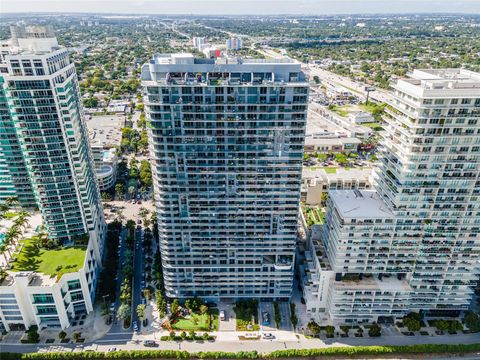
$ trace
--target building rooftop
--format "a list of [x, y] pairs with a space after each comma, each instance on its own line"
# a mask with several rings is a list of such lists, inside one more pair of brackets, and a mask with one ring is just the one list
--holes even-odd
[[213, 81], [215, 85], [219, 85], [221, 81], [227, 81], [229, 85], [242, 84], [281, 83], [291, 83], [306, 82], [305, 76], [301, 69], [301, 64], [297, 61], [289, 58], [275, 59], [248, 59], [229, 57], [220, 57], [213, 59], [196, 58], [192, 54], [184, 53], [178, 53], [174, 54], [155, 54], [149, 63], [143, 65], [142, 70], [142, 81], [166, 82], [170, 83], [191, 85], [196, 84], [205, 84]]
[[65, 273], [75, 272], [84, 266], [86, 247], [82, 246], [61, 247], [54, 249], [49, 249], [39, 248], [36, 244], [38, 237], [34, 236], [20, 242], [20, 251], [13, 256], [15, 260], [10, 262], [12, 272], [33, 272], [59, 278]]
[[415, 70], [409, 74], [409, 78], [405, 79], [401, 79], [392, 87], [419, 96], [427, 96], [436, 97], [455, 96], [476, 97], [480, 95], [480, 73], [475, 72], [463, 69], [427, 69], [423, 70]]
[[383, 201], [378, 195], [376, 191], [370, 190], [329, 190], [329, 198], [331, 198], [340, 216], [345, 219], [378, 219], [393, 218], [394, 216]]
[[305, 138], [305, 145], [337, 145], [350, 144], [354, 144], [358, 145], [362, 143], [362, 141], [356, 138], [334, 137], [330, 137], [318, 135], [307, 135]]
[[339, 179], [346, 180], [368, 180], [372, 175], [372, 168], [368, 167], [360, 168], [349, 168], [348, 170], [345, 168], [335, 168], [335, 172], [328, 172], [322, 167], [314, 168], [310, 168], [304, 167], [302, 171], [302, 178], [307, 179], [319, 178], [331, 181]]

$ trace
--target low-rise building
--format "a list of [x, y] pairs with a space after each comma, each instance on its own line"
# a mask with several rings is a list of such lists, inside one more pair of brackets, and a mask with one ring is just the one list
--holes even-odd
[[307, 153], [334, 153], [353, 152], [357, 151], [358, 146], [361, 144], [361, 140], [354, 138], [336, 137], [332, 137], [318, 136], [312, 135], [305, 138], [304, 151]]
[[348, 119], [352, 124], [360, 124], [373, 122], [374, 120], [373, 116], [370, 113], [361, 111], [357, 111], [349, 114]]
[[371, 168], [352, 168], [347, 170], [343, 168], [337, 168], [334, 173], [330, 172], [326, 172], [323, 168], [311, 169], [304, 167], [302, 175], [302, 188], [301, 199], [308, 205], [319, 205], [321, 202], [322, 194], [331, 190], [350, 190], [354, 189], [367, 190], [371, 188], [373, 179], [371, 172]]
[[116, 179], [117, 170], [118, 162], [118, 157], [114, 148], [109, 149], [105, 149], [102, 147], [95, 144], [92, 148], [92, 152], [94, 160], [95, 167], [98, 184], [101, 191], [105, 191], [111, 188], [115, 185]]

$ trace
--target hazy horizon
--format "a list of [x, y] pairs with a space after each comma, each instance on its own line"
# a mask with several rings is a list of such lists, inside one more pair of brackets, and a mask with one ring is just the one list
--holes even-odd
[[159, 0], [105, 0], [101, 1], [87, 0], [77, 0], [73, 2], [65, 0], [1, 0], [0, 13], [86, 13], [135, 15], [140, 14], [179, 15], [323, 15], [346, 14], [385, 14], [406, 13], [417, 14], [421, 13], [480, 14], [480, 0], [462, 0], [458, 1], [440, 0], [398, 0], [394, 2], [382, 0], [246, 0]]

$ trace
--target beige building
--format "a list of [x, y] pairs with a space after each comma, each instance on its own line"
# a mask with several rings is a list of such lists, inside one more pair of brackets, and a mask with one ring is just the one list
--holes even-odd
[[327, 192], [330, 190], [345, 190], [358, 189], [363, 190], [371, 188], [372, 180], [372, 172], [371, 168], [354, 168], [347, 170], [343, 168], [338, 168], [335, 173], [328, 173], [322, 168], [311, 170], [304, 167], [302, 175], [302, 193], [301, 191], [302, 200], [308, 205], [319, 205], [321, 202], [322, 193]]
[[358, 146], [361, 144], [361, 140], [355, 138], [333, 137], [325, 137], [310, 135], [305, 138], [304, 149], [305, 153], [334, 153], [353, 152], [357, 151]]

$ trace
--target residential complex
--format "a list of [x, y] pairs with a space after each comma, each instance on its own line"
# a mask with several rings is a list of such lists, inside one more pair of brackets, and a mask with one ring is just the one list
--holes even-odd
[[226, 49], [229, 50], [240, 50], [242, 47], [242, 42], [241, 38], [233, 37], [226, 39]]
[[232, 58], [198, 59], [189, 54], [169, 54], [156, 56], [142, 68], [142, 81], [144, 86], [156, 204], [166, 292], [168, 296], [182, 298], [196, 296], [213, 299], [224, 298], [289, 298], [292, 292], [293, 271], [301, 179], [303, 147], [308, 96], [308, 85], [299, 63], [289, 60], [246, 60]]
[[343, 190], [329, 191], [325, 224], [320, 232], [311, 237], [305, 272], [307, 309], [312, 317], [321, 319], [327, 317], [339, 322], [386, 321], [398, 319], [412, 311], [421, 311], [429, 315], [454, 315], [469, 308], [473, 294], [473, 287], [478, 281], [478, 256], [480, 248], [480, 181], [480, 130], [478, 120], [480, 112], [480, 74], [458, 69], [415, 70], [409, 79], [399, 80], [393, 87], [394, 101], [388, 106], [380, 165], [374, 170], [375, 191]]
[[[21, 261], [22, 253], [38, 247], [33, 241], [23, 243], [10, 261], [8, 274], [0, 286], [0, 319], [4, 329], [23, 328], [35, 324], [41, 327], [67, 327], [72, 319], [79, 315], [92, 310], [97, 275], [101, 264], [106, 227], [81, 103], [75, 68], [66, 49], [59, 46], [51, 27], [31, 26], [27, 27], [12, 27], [12, 36], [8, 54], [4, 56], [7, 72], [2, 74], [3, 82], [0, 94], [5, 100], [2, 110], [0, 131], [2, 135], [0, 157], [4, 163], [0, 168], [9, 170], [12, 178], [12, 187], [20, 200], [23, 193], [27, 199], [32, 193], [41, 215], [43, 226], [50, 240], [58, 242], [60, 250], [53, 250], [50, 257], [46, 248], [29, 255], [34, 266], [28, 266], [29, 261]], [[64, 258], [55, 256], [56, 251], [75, 252], [74, 260], [71, 264]], [[47, 262], [54, 270], [39, 272], [43, 263]], [[20, 201], [21, 205], [30, 204], [30, 200]], [[22, 176], [21, 182], [16, 180], [15, 176]], [[3, 133], [8, 133], [8, 141], [4, 138]], [[57, 268], [52, 265], [58, 260]]]

